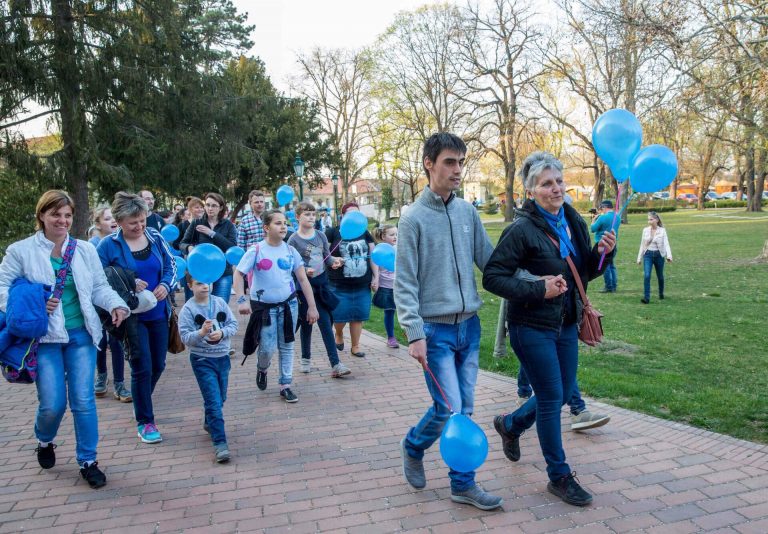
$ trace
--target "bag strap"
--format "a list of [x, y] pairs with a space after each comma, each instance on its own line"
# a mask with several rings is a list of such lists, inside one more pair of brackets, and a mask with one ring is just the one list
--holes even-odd
[[[568, 264], [576, 282], [582, 301], [585, 307], [590, 305], [590, 302], [587, 296], [582, 283], [581, 278], [569, 254], [566, 258], [565, 258]], [[553, 243], [559, 252], [559, 242], [554, 239], [551, 235], [545, 233], [547, 236]]]
[[69, 241], [62, 256], [62, 263], [56, 274], [56, 280], [54, 290], [52, 296], [53, 298], [60, 299], [63, 293], [65, 282], [76, 247], [77, 243], [76, 239], [70, 237]]

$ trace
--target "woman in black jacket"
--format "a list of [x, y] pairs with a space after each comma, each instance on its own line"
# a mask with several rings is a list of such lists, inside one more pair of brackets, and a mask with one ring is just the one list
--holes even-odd
[[[198, 219], [192, 221], [186, 231], [180, 245], [181, 252], [186, 256], [197, 245], [205, 243], [213, 243], [225, 253], [230, 248], [236, 246], [236, 235], [237, 231], [233, 223], [224, 217], [227, 209], [223, 196], [212, 192], [205, 195], [204, 199], [205, 215]], [[213, 285], [213, 294], [229, 302], [233, 280], [232, 267], [227, 263], [224, 273]]]
[[[579, 485], [566, 461], [561, 439], [560, 409], [570, 397], [575, 382], [578, 359], [578, 325], [581, 319], [582, 304], [574, 278], [566, 260], [570, 256], [585, 288], [588, 281], [602, 274], [598, 266], [603, 251], [611, 258], [615, 244], [615, 233], [606, 233], [598, 244], [592, 247], [586, 223], [572, 207], [564, 203], [565, 189], [562, 174], [563, 164], [548, 152], [535, 152], [524, 161], [521, 173], [523, 184], [533, 198], [524, 203], [517, 219], [504, 232], [484, 271], [483, 285], [486, 290], [508, 300], [507, 320], [511, 345], [531, 382], [535, 394], [515, 412], [494, 418], [494, 426], [501, 436], [505, 454], [512, 462], [520, 459], [519, 437], [535, 423], [550, 480], [548, 490], [570, 504], [582, 506], [590, 503], [593, 497]], [[521, 276], [522, 269], [537, 278]]]

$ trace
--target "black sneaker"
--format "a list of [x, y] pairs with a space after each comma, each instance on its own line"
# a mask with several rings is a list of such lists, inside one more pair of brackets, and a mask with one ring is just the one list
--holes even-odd
[[36, 449], [35, 449], [40, 467], [44, 469], [49, 469], [54, 467], [56, 459], [54, 449], [58, 446], [50, 442], [46, 447], [41, 447], [39, 443]]
[[87, 481], [91, 488], [95, 489], [104, 486], [106, 483], [106, 476], [98, 467], [98, 463], [95, 461], [88, 464], [87, 466], [80, 469], [81, 476]]
[[267, 388], [267, 373], [264, 371], [259, 371], [261, 370], [257, 371], [257, 376], [256, 380], [258, 388], [263, 391]]
[[554, 482], [550, 481], [547, 487], [548, 491], [562, 499], [566, 503], [577, 506], [584, 506], [590, 504], [593, 500], [592, 495], [583, 489], [579, 484], [574, 473], [571, 473]]
[[280, 396], [288, 403], [295, 403], [298, 401], [298, 397], [292, 392], [290, 388], [286, 388], [280, 391]]
[[494, 427], [502, 439], [503, 450], [506, 457], [510, 460], [516, 462], [520, 459], [521, 455], [520, 447], [519, 443], [520, 435], [515, 434], [506, 430], [503, 421], [504, 415], [499, 415], [494, 418]]

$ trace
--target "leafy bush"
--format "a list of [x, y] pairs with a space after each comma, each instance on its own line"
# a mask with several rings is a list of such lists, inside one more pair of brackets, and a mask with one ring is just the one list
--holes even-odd
[[653, 206], [649, 205], [643, 206], [631, 205], [627, 207], [626, 212], [631, 214], [642, 213], [646, 213], [649, 211], [654, 211], [658, 213], [669, 212], [676, 211], [677, 207], [673, 204], [667, 204], [665, 205]]
[[489, 200], [484, 206], [484, 212], [489, 215], [493, 215], [497, 214], [499, 210], [499, 203], [493, 200]]
[[[724, 200], [708, 201], [704, 203], [704, 208], [735, 208], [739, 207], [746, 208], [747, 204], [746, 200], [742, 200], [722, 199]], [[763, 199], [761, 205], [764, 206], [768, 205], [768, 200]]]

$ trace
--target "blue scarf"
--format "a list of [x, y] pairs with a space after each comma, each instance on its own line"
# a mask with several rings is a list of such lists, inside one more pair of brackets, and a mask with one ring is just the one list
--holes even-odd
[[537, 203], [534, 203], [539, 212], [544, 218], [559, 238], [560, 252], [561, 258], [566, 258], [570, 251], [574, 256], [578, 255], [574, 246], [567, 232], [568, 226], [564, 213], [564, 209], [562, 205], [557, 215], [554, 215], [540, 207]]

